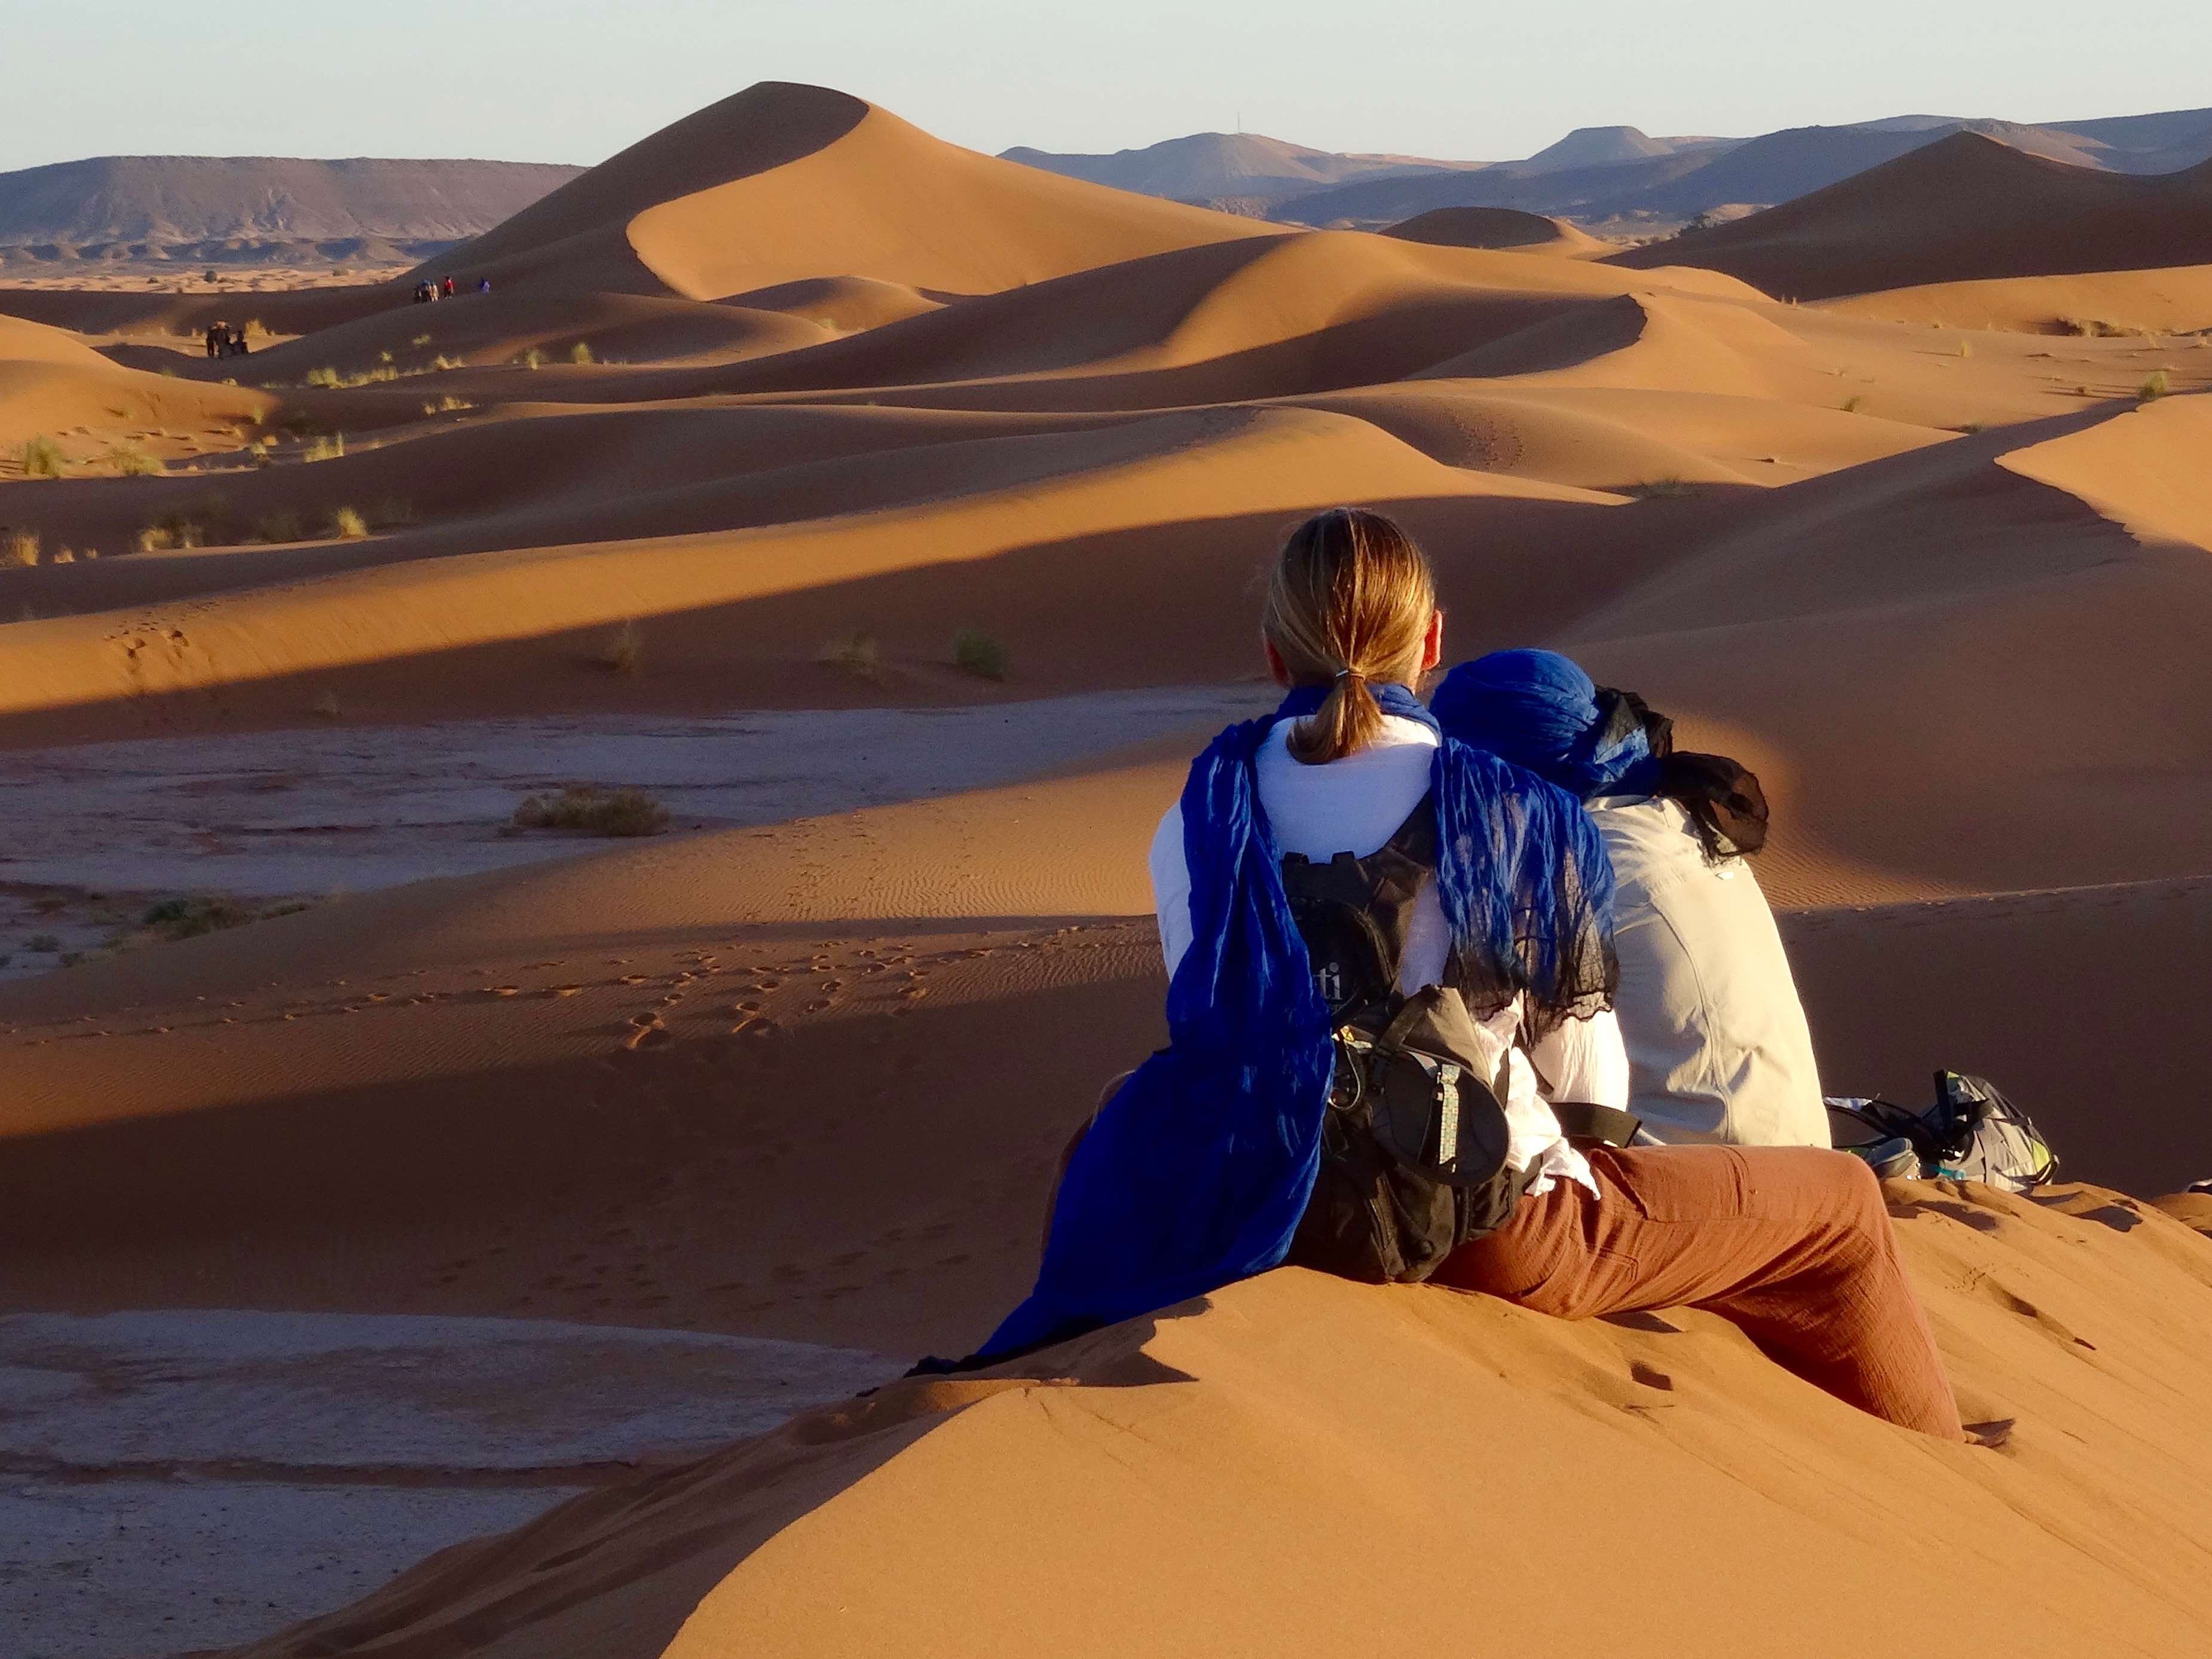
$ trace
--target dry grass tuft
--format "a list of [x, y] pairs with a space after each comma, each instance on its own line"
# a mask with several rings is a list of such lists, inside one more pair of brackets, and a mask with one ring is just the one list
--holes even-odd
[[2060, 317], [2056, 321], [2060, 331], [2082, 337], [2128, 337], [2141, 335], [2145, 331], [2138, 327], [2115, 323], [2103, 319], [2072, 317]]
[[328, 534], [336, 539], [349, 540], [365, 538], [371, 532], [368, 521], [361, 513], [350, 507], [341, 507], [331, 514], [328, 526]]
[[953, 663], [963, 671], [987, 679], [1001, 682], [1006, 678], [1009, 667], [1008, 654], [1004, 646], [992, 636], [973, 629], [961, 631], [953, 642]]
[[643, 644], [641, 629], [635, 620], [626, 620], [610, 635], [597, 659], [599, 665], [610, 672], [635, 678], [641, 671]]
[[887, 682], [878, 641], [873, 636], [858, 631], [834, 637], [821, 647], [815, 659], [817, 663], [841, 670], [869, 683], [881, 685]]
[[1855, 395], [1844, 401], [1840, 407], [1842, 412], [1855, 413], [1861, 411], [1866, 401], [1863, 396]]
[[290, 544], [306, 539], [306, 528], [301, 514], [294, 508], [283, 507], [266, 511], [256, 520], [252, 527], [252, 536], [257, 541], [272, 544]]
[[1693, 486], [1679, 477], [1668, 476], [1628, 486], [1623, 493], [1639, 499], [1680, 498], [1693, 494]]
[[2148, 403], [2169, 395], [2171, 389], [2170, 380], [2166, 371], [2160, 369], [2153, 373], [2140, 386], [2137, 394], [2139, 402]]
[[118, 477], [160, 476], [165, 471], [162, 461], [135, 446], [119, 445], [110, 450], [106, 459]]
[[51, 436], [39, 435], [26, 441], [20, 449], [21, 467], [26, 478], [61, 478], [64, 458], [58, 443]]
[[0, 530], [0, 566], [27, 568], [38, 566], [40, 556], [40, 537], [33, 531]]
[[579, 341], [572, 347], [569, 356], [571, 362], [580, 366], [592, 364], [595, 361], [592, 349], [588, 343]]
[[338, 433], [316, 437], [310, 441], [302, 452], [302, 461], [313, 463], [342, 458], [346, 452], [343, 434]]
[[642, 790], [629, 787], [605, 793], [590, 785], [569, 786], [559, 796], [547, 799], [533, 795], [524, 799], [514, 813], [513, 823], [519, 830], [550, 830], [611, 837], [639, 837], [659, 833], [667, 828], [670, 815], [667, 809]]

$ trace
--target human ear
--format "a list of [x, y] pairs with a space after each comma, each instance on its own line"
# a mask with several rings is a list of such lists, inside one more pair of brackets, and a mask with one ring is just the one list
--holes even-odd
[[1421, 672], [1425, 674], [1437, 669], [1442, 662], [1443, 613], [1439, 608], [1433, 612], [1424, 636]]

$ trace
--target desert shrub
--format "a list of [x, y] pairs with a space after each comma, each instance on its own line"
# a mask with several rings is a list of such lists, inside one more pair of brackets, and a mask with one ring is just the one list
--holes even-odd
[[261, 514], [255, 521], [252, 532], [255, 539], [265, 543], [279, 544], [297, 542], [305, 538], [305, 526], [301, 515], [295, 508], [285, 507], [272, 509]]
[[1986, 423], [1977, 422], [1961, 422], [1953, 429], [1964, 435], [1976, 435], [1987, 429]]
[[608, 671], [634, 677], [641, 672], [642, 661], [642, 632], [635, 620], [626, 620], [609, 635], [598, 659], [599, 665]]
[[232, 899], [221, 896], [191, 896], [165, 899], [148, 908], [141, 918], [141, 927], [161, 939], [177, 940], [240, 927], [258, 919], [258, 913]]
[[431, 343], [433, 337], [428, 333], [424, 333], [413, 337], [410, 341], [410, 346], [419, 348]]
[[544, 355], [539, 348], [532, 346], [517, 360], [526, 368], [533, 371], [539, 369], [544, 362]]
[[1970, 358], [1972, 355], [1972, 343], [1962, 337], [1958, 342], [1956, 354], [1960, 358]]
[[333, 720], [340, 718], [342, 712], [341, 702], [334, 691], [326, 690], [320, 694], [310, 707], [310, 713], [320, 719]]
[[335, 538], [349, 540], [365, 538], [369, 533], [369, 526], [367, 520], [360, 512], [350, 507], [341, 507], [332, 513], [328, 523], [328, 533]]
[[166, 510], [139, 532], [138, 546], [142, 552], [175, 548], [190, 549], [219, 542], [225, 520], [225, 507], [222, 495], [211, 493]]
[[2153, 401], [2167, 396], [2171, 389], [2169, 377], [2164, 369], [2153, 372], [2139, 386], [2137, 395], [2140, 402]]
[[393, 353], [388, 349], [383, 349], [379, 352], [379, 360], [381, 364], [392, 364], [394, 361]]
[[842, 670], [864, 680], [881, 684], [884, 678], [878, 644], [873, 636], [859, 631], [836, 636], [824, 643], [817, 655], [816, 662]]
[[111, 450], [106, 459], [118, 477], [159, 476], [164, 471], [163, 463], [135, 446], [119, 445]]
[[462, 360], [450, 357], [441, 353], [433, 359], [432, 368], [437, 371], [448, 371], [465, 367]]
[[1845, 400], [1840, 406], [1842, 412], [1851, 413], [1858, 412], [1863, 408], [1865, 400], [1862, 396], [1854, 395]]
[[625, 788], [605, 792], [586, 785], [568, 787], [556, 798], [526, 797], [516, 809], [513, 822], [517, 829], [562, 830], [611, 837], [635, 837], [658, 834], [668, 826], [669, 811], [641, 789]]
[[427, 416], [467, 410], [476, 406], [471, 402], [450, 394], [447, 394], [434, 402], [426, 402], [422, 406], [423, 413]]
[[595, 361], [592, 349], [587, 342], [578, 341], [572, 348], [569, 355], [571, 362], [579, 365], [590, 365]]
[[340, 433], [313, 438], [301, 453], [304, 462], [319, 462], [343, 457], [346, 453], [343, 434]]
[[989, 635], [974, 629], [959, 632], [953, 643], [953, 660], [956, 666], [967, 672], [994, 681], [1006, 679], [1009, 666], [1008, 655], [1002, 643]]
[[257, 438], [246, 446], [247, 453], [256, 465], [264, 466], [272, 464], [268, 440]]
[[40, 561], [40, 538], [35, 532], [0, 529], [0, 565], [13, 567], [35, 567]]
[[305, 383], [311, 386], [319, 386], [336, 388], [342, 385], [342, 378], [337, 369], [326, 367], [308, 370]]
[[1624, 493], [1640, 499], [1670, 498], [1682, 497], [1692, 494], [1692, 486], [1679, 477], [1668, 476], [1629, 486]]
[[39, 435], [27, 440], [21, 447], [20, 459], [22, 471], [26, 478], [37, 477], [60, 478], [64, 459], [58, 445], [51, 436]]
[[2142, 331], [2135, 327], [2094, 318], [2063, 317], [2057, 319], [2057, 325], [2062, 331], [2076, 336], [2088, 337], [2124, 337], [2141, 334]]
[[57, 565], [72, 563], [76, 562], [76, 556], [73, 550], [65, 545], [56, 550], [51, 558], [50, 562]]

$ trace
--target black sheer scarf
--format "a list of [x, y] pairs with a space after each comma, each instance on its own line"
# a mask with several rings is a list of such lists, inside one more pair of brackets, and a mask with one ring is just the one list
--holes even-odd
[[1683, 808], [1709, 863], [1721, 863], [1731, 856], [1755, 854], [1764, 848], [1768, 832], [1769, 806], [1757, 776], [1739, 763], [1725, 757], [1674, 750], [1672, 720], [1652, 710], [1637, 693], [1601, 688], [1596, 697], [1600, 715], [1601, 751], [1612, 740], [1640, 728], [1651, 757], [1622, 782], [1656, 797], [1674, 800]]

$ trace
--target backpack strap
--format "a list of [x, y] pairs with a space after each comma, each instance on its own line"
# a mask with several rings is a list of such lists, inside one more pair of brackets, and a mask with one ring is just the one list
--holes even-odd
[[1595, 1140], [1613, 1147], [1630, 1146], [1642, 1127], [1641, 1119], [1628, 1111], [1589, 1103], [1553, 1102], [1551, 1108], [1565, 1139]]

